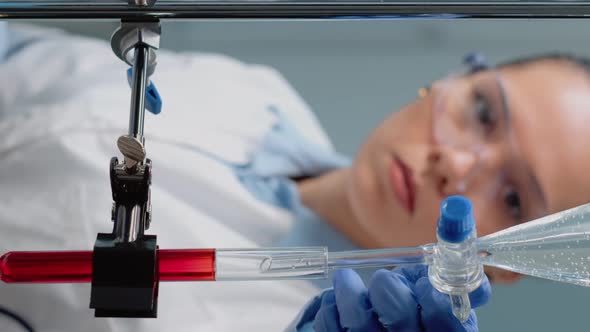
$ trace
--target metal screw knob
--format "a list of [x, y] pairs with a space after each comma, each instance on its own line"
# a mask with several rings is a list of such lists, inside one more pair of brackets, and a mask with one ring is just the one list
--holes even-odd
[[120, 151], [124, 157], [124, 162], [127, 168], [133, 168], [138, 164], [143, 162], [145, 158], [146, 154], [145, 149], [143, 145], [139, 140], [134, 137], [127, 135], [125, 135], [118, 138], [117, 145]]

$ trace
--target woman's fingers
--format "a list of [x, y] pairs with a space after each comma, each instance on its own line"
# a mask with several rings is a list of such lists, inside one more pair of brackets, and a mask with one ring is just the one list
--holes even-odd
[[340, 325], [347, 331], [380, 331], [381, 327], [370, 302], [367, 289], [359, 275], [351, 269], [344, 269], [335, 272], [333, 280], [336, 301], [340, 318]]
[[334, 291], [330, 290], [325, 292], [322, 296], [320, 308], [317, 313], [314, 322], [314, 331], [319, 332], [339, 332], [343, 330], [339, 323], [339, 317]]
[[491, 298], [492, 290], [490, 283], [486, 275], [484, 275], [484, 279], [479, 287], [475, 290], [469, 294], [469, 296], [472, 308], [477, 308], [486, 304], [489, 300]]
[[401, 332], [406, 331], [421, 331], [420, 325], [418, 304], [415, 297], [411, 284], [406, 277], [398, 273], [386, 270], [379, 270], [373, 276], [369, 288], [369, 294], [370, 300], [381, 324], [389, 331]]
[[[314, 322], [314, 329], [319, 332], [354, 331], [380, 331], [384, 330], [397, 332], [410, 331], [429, 331], [470, 332], [477, 331], [477, 320], [473, 309], [467, 322], [462, 324], [452, 313], [449, 296], [438, 291], [432, 286], [428, 278], [427, 268], [423, 266], [405, 266], [394, 271], [380, 270], [373, 275], [368, 290], [358, 274], [348, 269], [336, 271], [333, 280], [334, 288], [324, 293], [321, 300], [321, 305]], [[491, 289], [489, 282], [486, 277], [480, 287], [469, 294], [471, 305], [474, 308], [485, 304], [491, 296]]]
[[427, 332], [441, 331], [456, 332], [468, 332], [477, 331], [477, 320], [474, 312], [472, 309], [468, 320], [463, 324], [453, 315], [449, 295], [437, 291], [430, 283], [427, 277], [423, 277], [417, 281], [414, 288], [419, 302], [421, 306], [421, 319], [422, 325]]

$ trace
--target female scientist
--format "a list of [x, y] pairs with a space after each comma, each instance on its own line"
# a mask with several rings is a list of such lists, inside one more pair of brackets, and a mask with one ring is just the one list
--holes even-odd
[[[448, 195], [463, 194], [473, 202], [479, 235], [484, 235], [542, 215], [584, 203], [590, 189], [586, 174], [590, 159], [584, 150], [590, 103], [589, 65], [583, 60], [559, 55], [522, 60], [491, 68], [476, 59], [463, 71], [442, 79], [422, 90], [418, 99], [391, 115], [369, 136], [353, 162], [335, 152], [311, 111], [277, 72], [265, 67], [243, 64], [223, 56], [207, 54], [177, 54], [161, 51], [154, 80], [165, 99], [164, 113], [146, 121], [146, 148], [154, 166], [152, 191], [153, 221], [150, 232], [158, 234], [161, 248], [285, 246], [329, 245], [330, 250], [414, 245], [434, 241], [439, 202]], [[108, 160], [116, 154], [115, 140], [126, 131], [129, 97], [124, 64], [111, 55], [109, 44], [53, 31], [19, 27], [11, 30], [6, 57], [0, 68], [3, 79], [0, 98], [0, 250], [90, 249], [98, 232], [108, 232], [111, 198], [108, 180]], [[446, 298], [432, 289], [420, 267], [379, 271], [365, 284], [353, 271], [345, 270], [334, 275], [334, 287], [316, 296], [326, 285], [299, 281], [161, 284], [158, 320], [94, 319], [88, 307], [89, 289], [86, 285], [0, 285], [0, 303], [41, 331], [234, 331], [274, 331], [283, 329], [295, 318], [291, 329], [324, 331], [357, 330], [451, 331], [478, 330], [474, 313], [465, 326], [453, 318]], [[489, 295], [488, 282], [472, 294], [473, 307], [484, 303]], [[511, 281], [518, 277], [511, 272], [487, 271], [494, 281]]]

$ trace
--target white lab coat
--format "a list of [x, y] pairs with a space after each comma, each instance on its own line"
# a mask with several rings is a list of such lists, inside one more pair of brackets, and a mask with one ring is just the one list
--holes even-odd
[[[106, 42], [19, 27], [20, 40], [33, 37], [42, 39], [25, 47], [0, 66], [0, 253], [17, 250], [91, 250], [98, 232], [111, 232], [110, 211], [112, 202], [108, 171], [110, 157], [119, 155], [115, 144], [117, 137], [127, 133], [130, 93], [125, 76], [126, 65], [116, 58]], [[153, 163], [153, 182], [152, 189], [153, 221], [148, 233], [157, 234], [160, 248], [239, 247], [271, 246], [285, 235], [294, 221], [290, 213], [258, 201], [238, 182], [230, 169], [197, 151], [207, 151], [233, 163], [246, 163], [259, 142], [276, 120], [265, 108], [276, 104], [311, 142], [330, 148], [330, 143], [306, 105], [279, 74], [267, 67], [245, 64], [223, 56], [211, 54], [175, 54], [159, 50], [156, 74], [152, 77], [165, 103], [161, 115], [146, 114], [146, 150]], [[90, 286], [86, 284], [0, 284], [0, 304], [20, 314], [42, 332], [93, 331], [277, 331], [283, 329], [318, 289], [303, 281], [259, 282], [160, 283], [158, 319], [96, 319], [89, 307]], [[0, 332], [22, 331], [8, 320], [0, 317]]]

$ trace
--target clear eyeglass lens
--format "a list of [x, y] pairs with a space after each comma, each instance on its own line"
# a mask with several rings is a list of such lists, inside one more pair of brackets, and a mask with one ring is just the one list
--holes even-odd
[[[453, 75], [433, 85], [433, 134], [437, 144], [466, 152], [473, 153], [475, 161], [459, 179], [453, 182], [457, 193], [462, 194], [477, 183], [488, 183], [485, 187], [486, 195], [494, 198], [504, 185], [506, 171], [511, 160], [519, 158], [511, 133], [506, 98], [501, 77], [497, 71], [484, 71], [470, 75]], [[491, 173], [484, 178], [478, 176], [485, 168], [492, 172], [496, 171], [496, 177]], [[502, 159], [501, 165], [495, 164]], [[493, 158], [494, 165], [489, 164]]]
[[499, 74], [493, 71], [489, 71], [469, 76], [452, 76], [438, 83], [435, 88], [434, 115], [434, 133], [438, 144], [445, 144], [454, 147], [478, 151], [486, 144], [506, 137], [502, 131], [507, 130], [507, 120], [505, 106], [505, 99]]

